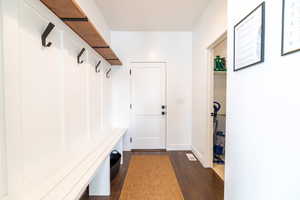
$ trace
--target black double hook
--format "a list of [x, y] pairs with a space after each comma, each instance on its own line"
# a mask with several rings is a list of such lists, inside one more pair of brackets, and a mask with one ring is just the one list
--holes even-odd
[[77, 62], [78, 64], [82, 64], [84, 61], [79, 59], [81, 58], [81, 57], [85, 51], [85, 48], [82, 48], [82, 49], [78, 55], [77, 58]]
[[99, 67], [100, 68], [101, 61], [100, 59], [99, 61], [96, 65], [95, 68], [95, 72], [97, 73], [101, 72], [100, 71]]
[[110, 77], [110, 75], [109, 75], [111, 71], [111, 67], [108, 71], [107, 69], [106, 76], [106, 78], [109, 79]]
[[52, 44], [52, 42], [48, 42], [48, 44], [46, 40], [51, 31], [54, 29], [55, 25], [52, 23], [50, 21], [46, 28], [41, 37], [42, 43], [43, 46], [46, 47], [50, 47]]

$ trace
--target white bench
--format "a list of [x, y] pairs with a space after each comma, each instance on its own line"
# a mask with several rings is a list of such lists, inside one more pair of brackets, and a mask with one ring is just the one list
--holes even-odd
[[114, 129], [111, 134], [107, 137], [106, 141], [82, 163], [73, 170], [69, 175], [65, 177], [63, 181], [54, 188], [43, 200], [48, 200], [59, 199], [70, 200], [79, 199], [86, 189], [89, 184], [90, 186], [89, 194], [92, 196], [106, 196], [110, 195], [110, 155], [111, 151], [115, 149], [122, 153], [123, 151], [123, 143], [122, 141], [127, 129]]

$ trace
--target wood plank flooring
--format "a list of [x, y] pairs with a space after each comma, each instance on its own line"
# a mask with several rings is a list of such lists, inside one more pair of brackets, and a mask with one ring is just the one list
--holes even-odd
[[223, 182], [215, 172], [211, 169], [207, 169], [203, 168], [199, 162], [190, 162], [187, 158], [184, 151], [171, 151], [169, 152], [124, 152], [124, 163], [120, 170], [119, 175], [114, 179], [112, 183], [111, 190], [112, 195], [109, 197], [88, 197], [88, 192], [85, 193], [80, 200], [118, 200], [122, 189], [123, 184], [125, 179], [131, 156], [135, 154], [149, 155], [153, 155], [157, 154], [162, 155], [169, 155], [180, 186], [185, 199], [186, 200], [223, 200], [224, 186]]

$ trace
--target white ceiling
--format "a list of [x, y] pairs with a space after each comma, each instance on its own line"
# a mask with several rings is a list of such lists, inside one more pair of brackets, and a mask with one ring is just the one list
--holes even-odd
[[194, 23], [198, 16], [199, 16], [209, 0], [96, 0], [108, 24], [112, 30], [129, 31], [190, 31]]

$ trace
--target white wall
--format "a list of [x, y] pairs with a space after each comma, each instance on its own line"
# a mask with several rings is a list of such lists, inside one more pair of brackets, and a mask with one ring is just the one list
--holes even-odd
[[[38, 0], [3, 0], [3, 40], [4, 50], [5, 106], [5, 116], [7, 144], [7, 151], [8, 191], [9, 199], [16, 200], [31, 199], [29, 200], [41, 199], [59, 183], [63, 182], [66, 175], [72, 175], [76, 166], [80, 166], [97, 148], [101, 147], [112, 127], [111, 120], [111, 79], [106, 79], [103, 73], [95, 74], [95, 65], [101, 59], [103, 69], [111, 66], [80, 38], [73, 33], [70, 29]], [[47, 48], [42, 47], [41, 40], [41, 35], [50, 21], [56, 25], [47, 40], [53, 43], [51, 47]], [[84, 64], [77, 64], [77, 55], [83, 47], [87, 49], [83, 56]]]
[[204, 166], [210, 166], [211, 148], [209, 145], [208, 130], [208, 115], [213, 110], [207, 107], [213, 103], [208, 101], [209, 96], [208, 91], [208, 66], [210, 65], [208, 55], [208, 47], [214, 43], [227, 29], [227, 12], [226, 8], [227, 0], [212, 0], [204, 11], [195, 25], [193, 32], [193, 105], [193, 117], [192, 140], [192, 146], [193, 150]]
[[[192, 68], [192, 36], [191, 32], [112, 32], [111, 40], [112, 42], [112, 47], [118, 51], [124, 63], [124, 67], [116, 68], [113, 75], [113, 86], [114, 122], [116, 126], [128, 126], [129, 122], [129, 71], [130, 61], [167, 61], [167, 104], [168, 108], [167, 137], [167, 149], [190, 149], [191, 123], [191, 114], [192, 110], [191, 106], [192, 86], [191, 78]], [[128, 147], [128, 137], [125, 142]]]
[[6, 141], [4, 123], [4, 105], [3, 92], [4, 94], [3, 87], [3, 77], [4, 79], [3, 72], [3, 68], [2, 64], [3, 59], [2, 54], [2, 27], [2, 4], [0, 3], [0, 52], [0, 199], [1, 199], [6, 195], [7, 191], [7, 178], [6, 159]]
[[300, 151], [299, 147], [300, 133], [299, 128], [300, 96], [299, 89], [300, 81], [299, 76], [300, 72], [299, 63], [300, 52], [290, 55], [281, 57], [281, 41], [282, 1], [266, 0], [266, 35], [265, 62], [247, 69], [237, 72], [233, 72], [232, 66], [233, 54], [233, 26], [263, 1], [259, 0], [246, 1], [234, 0], [228, 0], [229, 26], [229, 55], [228, 100], [227, 112], [229, 116], [227, 126], [226, 162], [225, 183], [225, 200], [263, 200], [267, 199], [278, 200], [300, 200], [299, 183], [300, 174], [299, 167], [300, 163], [299, 156]]
[[107, 43], [110, 44], [110, 35], [111, 31], [110, 28], [106, 22], [106, 21], [101, 11], [96, 2], [96, 0], [75, 0], [79, 5], [80, 7], [85, 13], [89, 19], [95, 26], [98, 31], [104, 38]]

